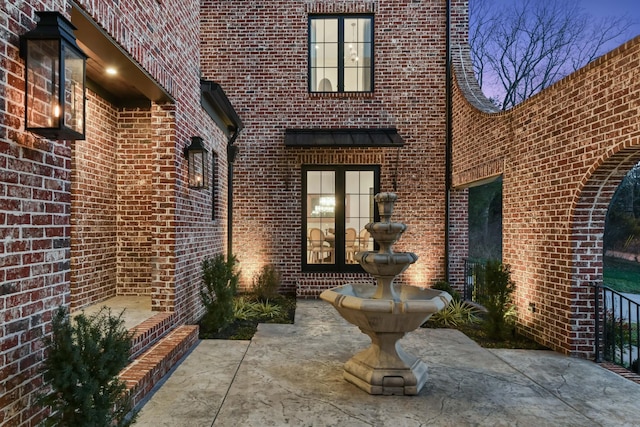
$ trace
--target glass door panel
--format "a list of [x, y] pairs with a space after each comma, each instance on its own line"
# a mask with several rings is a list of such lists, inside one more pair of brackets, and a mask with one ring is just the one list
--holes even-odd
[[369, 234], [364, 227], [366, 224], [374, 221], [374, 182], [375, 178], [374, 171], [345, 171], [345, 263], [350, 264], [358, 263], [355, 259], [355, 253], [361, 251], [373, 250], [373, 241]]
[[307, 264], [335, 264], [335, 216], [336, 204], [335, 171], [328, 171], [307, 171], [306, 182], [307, 186], [306, 191], [307, 196], [306, 207]]

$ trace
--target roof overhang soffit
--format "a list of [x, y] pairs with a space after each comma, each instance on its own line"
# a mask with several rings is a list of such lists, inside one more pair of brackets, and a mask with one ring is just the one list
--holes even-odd
[[[74, 5], [71, 12], [71, 22], [78, 28], [75, 32], [78, 43], [89, 57], [87, 61], [87, 86], [110, 102], [119, 107], [148, 107], [151, 101], [159, 103], [174, 102], [173, 97], [139, 64], [103, 29], [95, 23], [91, 17], [82, 9]], [[106, 71], [108, 67], [117, 70], [117, 75], [109, 75]]]

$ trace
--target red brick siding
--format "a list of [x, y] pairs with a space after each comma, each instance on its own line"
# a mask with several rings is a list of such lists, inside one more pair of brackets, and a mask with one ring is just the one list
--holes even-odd
[[[5, 1], [7, 14], [0, 18], [0, 94], [0, 230], [4, 239], [0, 245], [0, 379], [4, 387], [0, 403], [0, 425], [34, 425], [43, 417], [32, 392], [42, 384], [37, 372], [42, 356], [42, 337], [50, 331], [51, 312], [61, 305], [81, 306], [111, 295], [118, 288], [127, 293], [150, 292], [156, 311], [175, 311], [176, 324], [196, 320], [203, 312], [198, 296], [201, 258], [223, 251], [226, 234], [226, 217], [223, 211], [216, 222], [211, 220], [211, 192], [189, 190], [186, 185], [183, 149], [193, 135], [203, 136], [208, 148], [219, 153], [219, 202], [223, 207], [226, 199], [226, 139], [200, 107], [199, 1], [147, 0], [124, 2], [81, 0], [76, 2], [176, 99], [174, 105], [152, 105], [150, 111], [119, 110], [89, 92], [87, 140], [76, 143], [44, 140], [23, 131], [24, 65], [18, 54], [19, 36], [34, 27], [34, 10], [60, 11], [69, 15], [69, 2]], [[102, 202], [112, 196], [111, 207]]]
[[[421, 259], [405, 273], [405, 282], [424, 286], [444, 277], [445, 153], [445, 44], [446, 1], [438, 0], [417, 2], [399, 1], [202, 1], [202, 69], [205, 77], [221, 82], [246, 125], [237, 142], [240, 148], [234, 182], [234, 251], [242, 266], [242, 286], [250, 287], [253, 275], [265, 264], [271, 263], [281, 270], [285, 289], [292, 290], [299, 286], [307, 296], [331, 284], [354, 279], [353, 275], [301, 274], [301, 164], [370, 164], [371, 153], [375, 153], [377, 163], [381, 165], [381, 191], [392, 191], [396, 172], [398, 200], [394, 220], [408, 223], [408, 229], [395, 249], [415, 252]], [[307, 18], [310, 13], [363, 13], [374, 13], [375, 43], [375, 93], [353, 96], [309, 94], [307, 88]], [[288, 149], [284, 147], [284, 129], [289, 128], [332, 128], [336, 127], [396, 127], [407, 144], [398, 152], [394, 149]], [[467, 2], [457, 2], [463, 10]]]
[[141, 109], [125, 110], [119, 112], [118, 118], [117, 177], [117, 219], [116, 223], [118, 234], [118, 274], [117, 295], [151, 295], [152, 245], [151, 231], [153, 226], [152, 208], [154, 156], [153, 137], [150, 111]]
[[448, 237], [449, 267], [449, 275], [448, 280], [453, 287], [462, 294], [464, 292], [465, 274], [465, 260], [468, 255], [469, 244], [468, 233], [468, 190], [464, 189], [454, 190], [450, 191], [449, 200], [449, 233]]
[[152, 309], [159, 311], [173, 311], [175, 306], [176, 268], [177, 257], [176, 250], [177, 231], [175, 182], [178, 174], [173, 164], [176, 159], [175, 134], [175, 123], [170, 119], [175, 113], [175, 105], [152, 105], [152, 120], [155, 131], [154, 140], [156, 145], [155, 150], [157, 155], [153, 186], [154, 192], [152, 199], [155, 223], [152, 230], [154, 271], [152, 273]]
[[[636, 38], [518, 106], [511, 111], [494, 115], [481, 112], [468, 104], [459, 88], [455, 94], [453, 165], [453, 185], [462, 186], [498, 173], [503, 173], [503, 261], [512, 265], [513, 277], [518, 286], [516, 297], [519, 310], [519, 326], [525, 333], [556, 350], [585, 357], [592, 357], [594, 349], [593, 311], [591, 283], [602, 280], [602, 239], [606, 212], [610, 199], [623, 176], [640, 157], [639, 105], [636, 101], [640, 95], [640, 38]], [[528, 310], [530, 304], [535, 304], [535, 312]], [[458, 85], [465, 80], [458, 74]]]
[[[43, 356], [42, 337], [49, 332], [52, 313], [59, 305], [69, 304], [70, 258], [70, 192], [71, 144], [67, 141], [48, 141], [23, 132], [24, 108], [24, 74], [23, 61], [19, 58], [18, 35], [27, 31], [33, 11], [32, 5], [21, 1], [18, 5], [7, 4], [0, 19], [0, 31], [4, 34], [0, 39], [0, 198], [0, 361], [0, 381], [2, 388], [0, 395], [0, 424], [8, 426], [29, 425], [41, 417], [42, 411], [34, 402], [34, 391], [41, 387], [41, 380], [38, 374], [38, 362]], [[44, 9], [40, 3], [35, 3], [40, 11]]]
[[[126, 155], [128, 165], [137, 164], [135, 173], [150, 181], [145, 194], [141, 183], [120, 181], [123, 186], [133, 185], [136, 192], [149, 201], [147, 205], [131, 203], [121, 204], [119, 209], [130, 214], [140, 207], [134, 222], [139, 226], [128, 229], [127, 221], [123, 219], [117, 224], [126, 228], [119, 235], [120, 249], [129, 248], [131, 253], [119, 256], [119, 280], [126, 276], [127, 283], [119, 282], [117, 292], [128, 293], [151, 292], [153, 310], [178, 312], [178, 321], [195, 320], [203, 313], [198, 296], [201, 259], [224, 251], [226, 232], [226, 215], [220, 215], [217, 221], [211, 221], [211, 191], [189, 189], [186, 184], [186, 162], [182, 152], [192, 136], [202, 136], [208, 149], [218, 153], [221, 165], [217, 182], [222, 195], [226, 195], [226, 139], [200, 107], [199, 2], [145, 0], [140, 2], [79, 2], [176, 100], [176, 105], [152, 104], [148, 117], [150, 125], [145, 136], [138, 122], [134, 134], [124, 137], [125, 144], [131, 143]], [[218, 197], [219, 203], [224, 204], [227, 197]], [[120, 191], [119, 200], [128, 197]], [[139, 158], [139, 162], [129, 163], [134, 157]]]
[[75, 141], [73, 145], [71, 182], [72, 186], [71, 221], [71, 306], [73, 310], [105, 299], [116, 295], [117, 278], [118, 230], [116, 222], [118, 205], [114, 203], [117, 199], [118, 141], [117, 125], [118, 113], [116, 109], [93, 93], [88, 91], [87, 114], [87, 140]]

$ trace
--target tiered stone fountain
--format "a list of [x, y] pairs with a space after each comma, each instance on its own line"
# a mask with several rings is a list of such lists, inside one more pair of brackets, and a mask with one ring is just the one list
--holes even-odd
[[406, 285], [394, 285], [393, 280], [419, 258], [413, 252], [394, 253], [391, 247], [406, 229], [406, 224], [390, 222], [394, 204], [397, 198], [396, 193], [380, 193], [375, 196], [382, 222], [370, 223], [364, 226], [379, 245], [379, 252], [358, 252], [355, 256], [362, 268], [376, 279], [377, 285], [361, 284], [349, 284], [323, 291], [320, 298], [332, 304], [343, 317], [371, 338], [371, 346], [352, 357], [344, 366], [344, 378], [369, 394], [396, 395], [417, 395], [428, 379], [427, 366], [423, 361], [405, 352], [398, 341], [408, 332], [415, 330], [432, 315], [446, 307], [452, 299], [447, 292]]

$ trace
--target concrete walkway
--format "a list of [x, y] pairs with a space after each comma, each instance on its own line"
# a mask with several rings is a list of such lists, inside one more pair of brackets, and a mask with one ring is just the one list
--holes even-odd
[[353, 354], [369, 345], [369, 338], [340, 317], [330, 305], [321, 301], [300, 301], [297, 305], [295, 325], [261, 324], [252, 341], [203, 340], [155, 392], [141, 410], [137, 426], [428, 426], [640, 426], [640, 414], [637, 403], [640, 399], [640, 386], [605, 369], [590, 361], [570, 358], [548, 351], [484, 349], [458, 331], [445, 329], [420, 329], [407, 335], [401, 342], [404, 349], [424, 360], [429, 367], [430, 378], [419, 396], [371, 396], [342, 379], [342, 366]]

